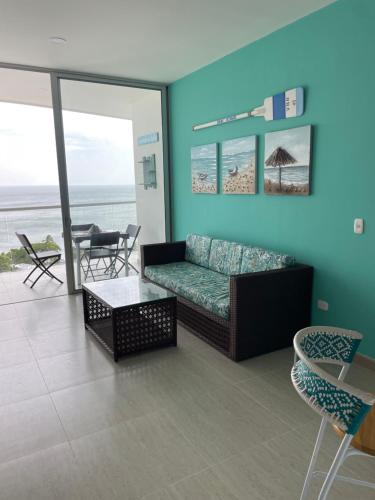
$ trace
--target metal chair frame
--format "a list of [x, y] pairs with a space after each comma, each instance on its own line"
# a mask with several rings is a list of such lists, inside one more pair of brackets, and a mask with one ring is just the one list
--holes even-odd
[[[306, 500], [311, 480], [315, 477], [322, 475], [325, 479], [319, 495], [318, 500], [326, 500], [334, 480], [340, 480], [349, 483], [375, 489], [375, 483], [360, 480], [337, 474], [338, 470], [347, 458], [356, 455], [374, 458], [373, 456], [351, 446], [352, 440], [370, 408], [375, 404], [375, 396], [361, 391], [346, 383], [344, 381], [362, 337], [359, 332], [337, 328], [320, 326], [322, 327], [308, 327], [298, 332], [294, 338], [295, 362], [292, 371], [292, 382], [300, 396], [318, 413], [323, 417], [320, 426], [301, 495], [300, 500]], [[304, 394], [303, 382], [298, 379], [298, 372], [296, 368], [298, 362], [302, 362], [309, 371], [316, 377], [327, 383], [327, 387], [332, 387], [350, 399], [362, 405], [358, 414], [354, 415], [349, 427], [339, 417], [340, 409], [333, 411], [324, 405], [320, 405], [318, 399], [312, 394]], [[345, 434], [331, 466], [328, 472], [316, 471], [315, 468], [319, 452], [327, 425], [329, 422], [339, 427]], [[318, 366], [315, 362], [335, 364], [342, 366], [338, 379]], [[320, 356], [318, 343], [314, 344], [317, 338], [319, 342], [319, 336], [328, 348], [327, 353]], [[336, 342], [340, 337], [343, 341], [340, 348], [340, 344]], [[312, 340], [315, 335], [314, 341], [310, 342], [309, 336]]]
[[[71, 231], [74, 232], [84, 232], [89, 231], [96, 226], [95, 225], [94, 223], [86, 223], [84, 224], [72, 224], [71, 227]], [[82, 243], [80, 247], [82, 251], [81, 255], [77, 255], [77, 259], [79, 259], [81, 268], [84, 274], [86, 274], [86, 268], [83, 264], [84, 255], [84, 250], [88, 249], [90, 245], [82, 245]]]
[[[32, 283], [30, 287], [31, 288], [35, 287], [34, 286], [44, 274], [48, 275], [51, 278], [57, 280], [61, 285], [63, 282], [49, 270], [55, 264], [61, 259], [61, 253], [54, 251], [36, 252], [33, 247], [29, 240], [25, 234], [15, 233], [20, 242], [22, 246], [35, 266], [27, 276], [23, 282], [25, 284], [28, 280]], [[30, 278], [37, 269], [41, 271], [37, 278], [33, 282]], [[47, 265], [45, 263], [50, 261]]]
[[[129, 261], [129, 259], [131, 255], [140, 232], [141, 228], [141, 226], [132, 224], [129, 224], [126, 229], [126, 233], [129, 237], [130, 238], [134, 238], [130, 247], [128, 247], [128, 266], [132, 268], [138, 275], [140, 271], [136, 269]], [[116, 277], [118, 277], [120, 273], [125, 266], [125, 260], [123, 256], [121, 255], [121, 251], [119, 250], [117, 257], [117, 262], [118, 260], [121, 264], [120, 268], [116, 271]], [[124, 242], [122, 245], [123, 246]]]
[[[83, 252], [83, 256], [86, 260], [86, 268], [82, 267], [85, 275], [85, 279], [87, 279], [89, 272], [94, 282], [96, 277], [105, 275], [109, 273], [114, 273], [114, 279], [117, 275], [115, 268], [116, 261], [118, 257], [119, 247], [120, 232], [116, 231], [117, 232], [104, 232], [92, 234], [90, 240], [90, 247]], [[93, 260], [97, 260], [94, 270], [90, 262]], [[94, 271], [105, 271], [100, 275], [94, 275]], [[100, 268], [98, 266], [101, 259], [104, 263], [104, 267]], [[107, 257], [110, 261], [108, 266], [105, 261]]]

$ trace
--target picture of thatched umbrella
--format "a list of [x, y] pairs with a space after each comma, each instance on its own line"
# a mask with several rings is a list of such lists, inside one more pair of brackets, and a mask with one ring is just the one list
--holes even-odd
[[265, 163], [266, 166], [279, 167], [279, 191], [281, 191], [281, 168], [286, 165], [293, 164], [297, 162], [294, 157], [290, 155], [290, 153], [281, 147], [277, 147], [273, 152], [268, 158]]

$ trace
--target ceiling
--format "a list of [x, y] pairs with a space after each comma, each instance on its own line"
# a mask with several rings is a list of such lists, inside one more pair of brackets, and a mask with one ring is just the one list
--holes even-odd
[[[126, 119], [132, 119], [132, 106], [139, 101], [159, 91], [119, 86], [67, 80], [61, 80], [61, 97], [63, 110], [67, 110]], [[22, 71], [4, 68], [0, 68], [0, 102], [6, 102], [47, 107], [52, 107], [52, 101], [49, 74], [30, 71]]]
[[[159, 82], [169, 83], [207, 64], [300, 18], [333, 2], [333, 0], [148, 0], [0, 0], [0, 62], [23, 64], [124, 77]], [[69, 41], [64, 45], [51, 44], [47, 39], [52, 36], [63, 36]]]

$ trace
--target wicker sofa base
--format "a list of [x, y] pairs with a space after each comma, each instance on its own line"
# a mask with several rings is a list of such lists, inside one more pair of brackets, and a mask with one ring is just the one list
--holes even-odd
[[[268, 271], [248, 273], [229, 276], [229, 316], [227, 320], [177, 294], [175, 290], [170, 290], [177, 295], [177, 318], [187, 329], [234, 361], [239, 361], [287, 347], [292, 345], [294, 335], [300, 329], [310, 325], [313, 272], [313, 267], [300, 264], [289, 267]], [[162, 265], [174, 262], [183, 262], [185, 258], [186, 241], [145, 245], [141, 245], [142, 269], [142, 277], [152, 282], [145, 274], [145, 268], [150, 265]], [[164, 288], [162, 284], [153, 282]]]
[[178, 321], [192, 333], [217, 349], [227, 356], [230, 356], [230, 337], [229, 322], [223, 320], [191, 302], [181, 297], [178, 297], [177, 306], [177, 315]]

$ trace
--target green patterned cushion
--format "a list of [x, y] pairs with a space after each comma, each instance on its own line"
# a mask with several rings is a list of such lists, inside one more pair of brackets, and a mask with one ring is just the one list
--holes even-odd
[[243, 245], [233, 242], [222, 240], [212, 239], [209, 263], [208, 267], [213, 270], [228, 275], [239, 274], [241, 271], [241, 261]]
[[295, 264], [295, 259], [293, 257], [256, 247], [244, 246], [243, 248], [241, 268], [241, 273], [246, 273], [264, 271], [278, 269], [290, 266]]
[[145, 267], [145, 276], [155, 282], [167, 288], [201, 306], [215, 314], [225, 318], [229, 317], [229, 277], [200, 266], [195, 265], [185, 261], [161, 265], [153, 265]]
[[186, 245], [185, 260], [194, 264], [196, 264], [204, 267], [208, 267], [210, 252], [212, 238], [206, 236], [202, 236], [193, 234], [188, 234], [186, 238]]

